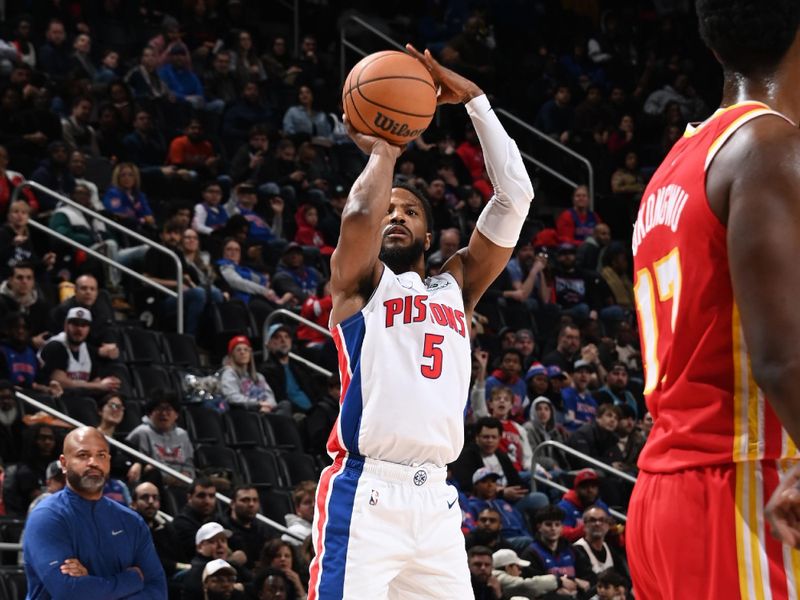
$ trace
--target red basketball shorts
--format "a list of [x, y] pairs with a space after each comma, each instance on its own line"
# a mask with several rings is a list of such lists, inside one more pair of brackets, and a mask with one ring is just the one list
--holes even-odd
[[771, 536], [764, 515], [764, 508], [779, 480], [780, 467], [774, 462], [760, 461], [692, 469], [666, 474], [641, 472], [631, 499], [626, 530], [627, 551], [637, 600], [800, 600], [800, 552], [783, 545]]

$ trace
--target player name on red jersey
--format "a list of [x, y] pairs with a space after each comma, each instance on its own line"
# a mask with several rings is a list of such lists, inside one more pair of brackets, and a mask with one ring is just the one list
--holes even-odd
[[669, 227], [673, 232], [677, 231], [683, 211], [689, 197], [688, 193], [679, 185], [673, 183], [659, 188], [648, 196], [646, 200], [641, 203], [633, 234], [632, 250], [635, 257], [639, 246], [649, 232], [654, 228], [661, 225]]

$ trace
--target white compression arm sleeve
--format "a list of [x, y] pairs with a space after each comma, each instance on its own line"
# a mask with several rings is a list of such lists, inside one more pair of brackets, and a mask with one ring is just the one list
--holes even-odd
[[507, 248], [513, 248], [517, 243], [522, 226], [527, 216], [534, 194], [532, 185], [515, 142], [510, 138], [492, 109], [486, 95], [482, 95], [470, 100], [465, 106], [474, 126], [482, 147], [486, 169], [494, 189], [494, 194], [480, 215], [477, 224], [477, 229], [496, 245]]

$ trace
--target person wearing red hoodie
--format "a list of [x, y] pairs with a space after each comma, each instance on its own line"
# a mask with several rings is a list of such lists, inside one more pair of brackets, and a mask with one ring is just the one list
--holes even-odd
[[520, 351], [514, 348], [507, 348], [502, 351], [499, 365], [486, 380], [485, 391], [485, 398], [491, 398], [492, 390], [497, 387], [504, 386], [510, 388], [513, 394], [513, 403], [510, 414], [510, 418], [519, 423], [525, 423], [525, 410], [529, 404], [526, 392], [526, 384], [522, 374], [523, 357]]
[[295, 219], [297, 226], [297, 230], [294, 241], [305, 246], [313, 246], [319, 249], [320, 253], [324, 256], [329, 256], [333, 253], [334, 247], [327, 245], [325, 242], [322, 234], [317, 228], [319, 220], [318, 210], [315, 206], [308, 204], [304, 204], [300, 206], [295, 214]]
[[[301, 308], [300, 316], [320, 326], [327, 330], [329, 326], [329, 319], [332, 308], [332, 298], [330, 290], [330, 282], [327, 280], [318, 285], [319, 289], [315, 295], [309, 295], [303, 304]], [[297, 339], [309, 347], [319, 347], [325, 344], [329, 339], [329, 337], [307, 325], [300, 325], [296, 332]]]
[[609, 508], [605, 502], [599, 498], [599, 477], [593, 469], [586, 468], [578, 472], [574, 480], [573, 489], [566, 491], [557, 506], [565, 512], [565, 517], [562, 522], [563, 526], [562, 536], [572, 543], [584, 536], [583, 512], [590, 506], [600, 507], [609, 514]]

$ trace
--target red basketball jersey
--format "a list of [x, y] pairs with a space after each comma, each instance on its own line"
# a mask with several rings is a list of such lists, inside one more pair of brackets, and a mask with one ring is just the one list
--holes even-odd
[[759, 102], [744, 102], [719, 111], [697, 127], [689, 126], [683, 137], [677, 141], [647, 186], [634, 228], [632, 245], [635, 269], [635, 289], [642, 353], [645, 366], [645, 396], [655, 424], [638, 462], [641, 469], [652, 472], [667, 472], [713, 464], [794, 457], [798, 452], [753, 379], [730, 277], [725, 227], [711, 211], [705, 189], [706, 173], [717, 151], [736, 130], [750, 120], [767, 115], [781, 116]]

